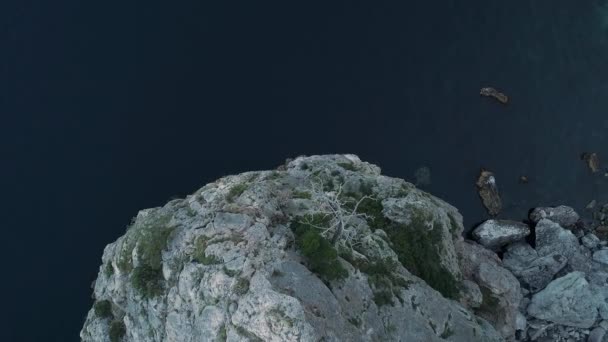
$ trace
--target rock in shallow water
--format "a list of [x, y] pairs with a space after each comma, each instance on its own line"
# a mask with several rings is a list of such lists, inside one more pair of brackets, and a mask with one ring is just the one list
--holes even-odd
[[479, 195], [482, 200], [482, 203], [488, 212], [491, 216], [495, 216], [499, 214], [502, 208], [502, 202], [498, 190], [495, 177], [493, 173], [487, 170], [482, 169], [479, 177], [476, 183], [478, 190]]
[[488, 249], [496, 250], [505, 245], [522, 239], [530, 234], [530, 229], [526, 224], [519, 222], [507, 220], [487, 220], [473, 230], [472, 234], [475, 240]]
[[594, 324], [597, 316], [596, 296], [592, 293], [589, 283], [585, 280], [584, 273], [580, 272], [572, 272], [551, 282], [547, 287], [533, 296], [530, 304], [527, 309], [528, 314], [534, 317], [545, 320], [564, 325], [582, 328], [589, 328]]

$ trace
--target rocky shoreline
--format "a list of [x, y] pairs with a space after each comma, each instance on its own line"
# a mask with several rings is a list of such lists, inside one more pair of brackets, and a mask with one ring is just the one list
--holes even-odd
[[521, 296], [520, 302], [513, 314], [517, 316], [517, 341], [578, 341], [599, 342], [604, 341], [608, 327], [608, 241], [599, 239], [595, 230], [602, 227], [600, 223], [592, 224], [582, 222], [578, 214], [572, 207], [563, 206], [536, 208], [530, 212], [528, 224], [504, 220], [489, 220], [476, 227], [472, 232], [473, 238], [486, 248], [498, 251], [502, 260], [502, 266], [511, 272], [518, 280]]
[[608, 341], [608, 250], [603, 222], [607, 220], [608, 205], [597, 210], [598, 224], [583, 223], [575, 209], [565, 206], [532, 209], [527, 222], [493, 219], [485, 221], [463, 238], [462, 216], [455, 207], [401, 179], [384, 176], [378, 166], [364, 162], [354, 155], [299, 156], [274, 170], [249, 172], [225, 177], [206, 185], [184, 199], [176, 199], [163, 206], [140, 211], [124, 235], [105, 248], [93, 295], [95, 300], [80, 335], [83, 341], [123, 342], [132, 341], [337, 341], [532, 341], [595, 342]]

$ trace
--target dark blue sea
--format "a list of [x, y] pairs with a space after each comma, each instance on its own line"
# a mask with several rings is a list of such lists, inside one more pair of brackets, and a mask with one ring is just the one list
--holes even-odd
[[[317, 6], [308, 2], [134, 1], [26, 1], [0, 3], [0, 187], [1, 267], [0, 341], [76, 341], [91, 302], [91, 283], [96, 277], [104, 246], [118, 238], [139, 209], [161, 205], [174, 196], [182, 197], [220, 176], [251, 170], [273, 169], [287, 158], [303, 154], [353, 153], [382, 167], [384, 174], [414, 181], [414, 171], [423, 165], [430, 169], [431, 183], [422, 188], [452, 203], [463, 213], [467, 227], [488, 218], [476, 193], [475, 181], [481, 167], [494, 171], [505, 206], [501, 218], [524, 219], [531, 206], [569, 204], [580, 210], [592, 199], [608, 202], [608, 181], [603, 171], [608, 161], [608, 0], [430, 1], [333, 1]], [[507, 106], [479, 95], [480, 87], [492, 86], [510, 96]], [[582, 152], [597, 152], [602, 170], [592, 175], [579, 157]], [[528, 176], [529, 184], [518, 184], [520, 175]]]

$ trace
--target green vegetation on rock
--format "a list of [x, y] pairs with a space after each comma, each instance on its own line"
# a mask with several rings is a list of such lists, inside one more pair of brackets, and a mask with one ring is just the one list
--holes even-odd
[[[421, 278], [428, 284], [448, 298], [456, 299], [459, 295], [458, 282], [454, 277], [441, 263], [441, 256], [442, 250], [441, 245], [442, 237], [440, 228], [429, 215], [418, 209], [412, 208], [411, 222], [407, 224], [393, 222], [383, 215], [382, 199], [364, 199], [359, 206], [357, 211], [368, 215], [368, 225], [373, 229], [382, 229], [387, 233], [393, 249], [402, 265], [413, 274]], [[427, 222], [432, 222], [432, 229], [427, 226]], [[350, 203], [356, 203], [356, 198]]]
[[102, 300], [100, 301], [96, 301], [94, 304], [94, 311], [96, 315], [97, 316], [101, 318], [113, 318], [112, 307], [112, 305], [110, 301], [106, 300]]
[[358, 170], [356, 166], [351, 162], [340, 162], [336, 164], [346, 170], [352, 171], [356, 171]]
[[301, 191], [295, 190], [297, 191], [293, 191], [293, 198], [306, 199], [311, 199], [311, 193], [307, 191]]
[[161, 294], [163, 289], [163, 285], [162, 281], [163, 279], [162, 270], [159, 268], [153, 268], [144, 264], [137, 267], [133, 270], [131, 277], [131, 283], [134, 288], [145, 298], [151, 298]]
[[249, 291], [249, 280], [245, 279], [247, 278], [239, 277], [236, 282], [234, 286], [234, 292], [239, 295], [243, 295]]
[[109, 337], [111, 342], [120, 342], [126, 333], [126, 328], [123, 322], [119, 320], [115, 320], [110, 323], [109, 332]]
[[348, 277], [348, 272], [340, 263], [337, 258], [338, 254], [336, 250], [327, 239], [321, 236], [319, 230], [313, 226], [329, 226], [331, 218], [323, 214], [309, 216], [305, 218], [300, 217], [293, 221], [290, 227], [296, 236], [296, 245], [308, 261], [310, 270], [318, 275], [323, 279], [329, 281]]
[[[119, 270], [123, 272], [132, 272], [131, 277], [131, 283], [145, 297], [149, 297], [160, 293], [163, 285], [162, 269], [162, 253], [167, 247], [175, 227], [168, 225], [171, 219], [171, 215], [163, 212], [161, 208], [156, 210], [149, 212], [147, 216], [133, 222], [127, 231], [120, 246], [120, 250], [116, 264]], [[133, 248], [137, 248], [137, 268], [133, 268]]]
[[232, 202], [237, 198], [249, 187], [247, 183], [238, 183], [240, 184], [233, 185], [230, 189], [226, 197], [227, 202]]

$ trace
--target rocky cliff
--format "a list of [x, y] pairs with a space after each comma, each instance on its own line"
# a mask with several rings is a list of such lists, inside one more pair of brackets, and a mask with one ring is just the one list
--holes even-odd
[[[83, 341], [400, 341], [497, 341], [515, 339], [516, 330], [526, 329], [526, 319], [520, 312], [522, 293], [519, 281], [494, 252], [462, 237], [462, 218], [456, 208], [400, 179], [383, 176], [379, 167], [362, 161], [355, 155], [327, 155], [295, 158], [275, 170], [244, 173], [225, 177], [207, 185], [185, 198], [171, 201], [164, 206], [140, 211], [123, 236], [105, 248], [93, 295], [95, 300], [80, 335]], [[584, 288], [579, 271], [555, 286]], [[543, 311], [548, 301], [532, 299], [532, 311]], [[593, 317], [583, 317], [577, 324], [587, 327]], [[532, 282], [544, 286], [553, 275]], [[486, 234], [485, 238], [496, 248], [499, 244]], [[500, 243], [510, 242], [502, 236]]]

